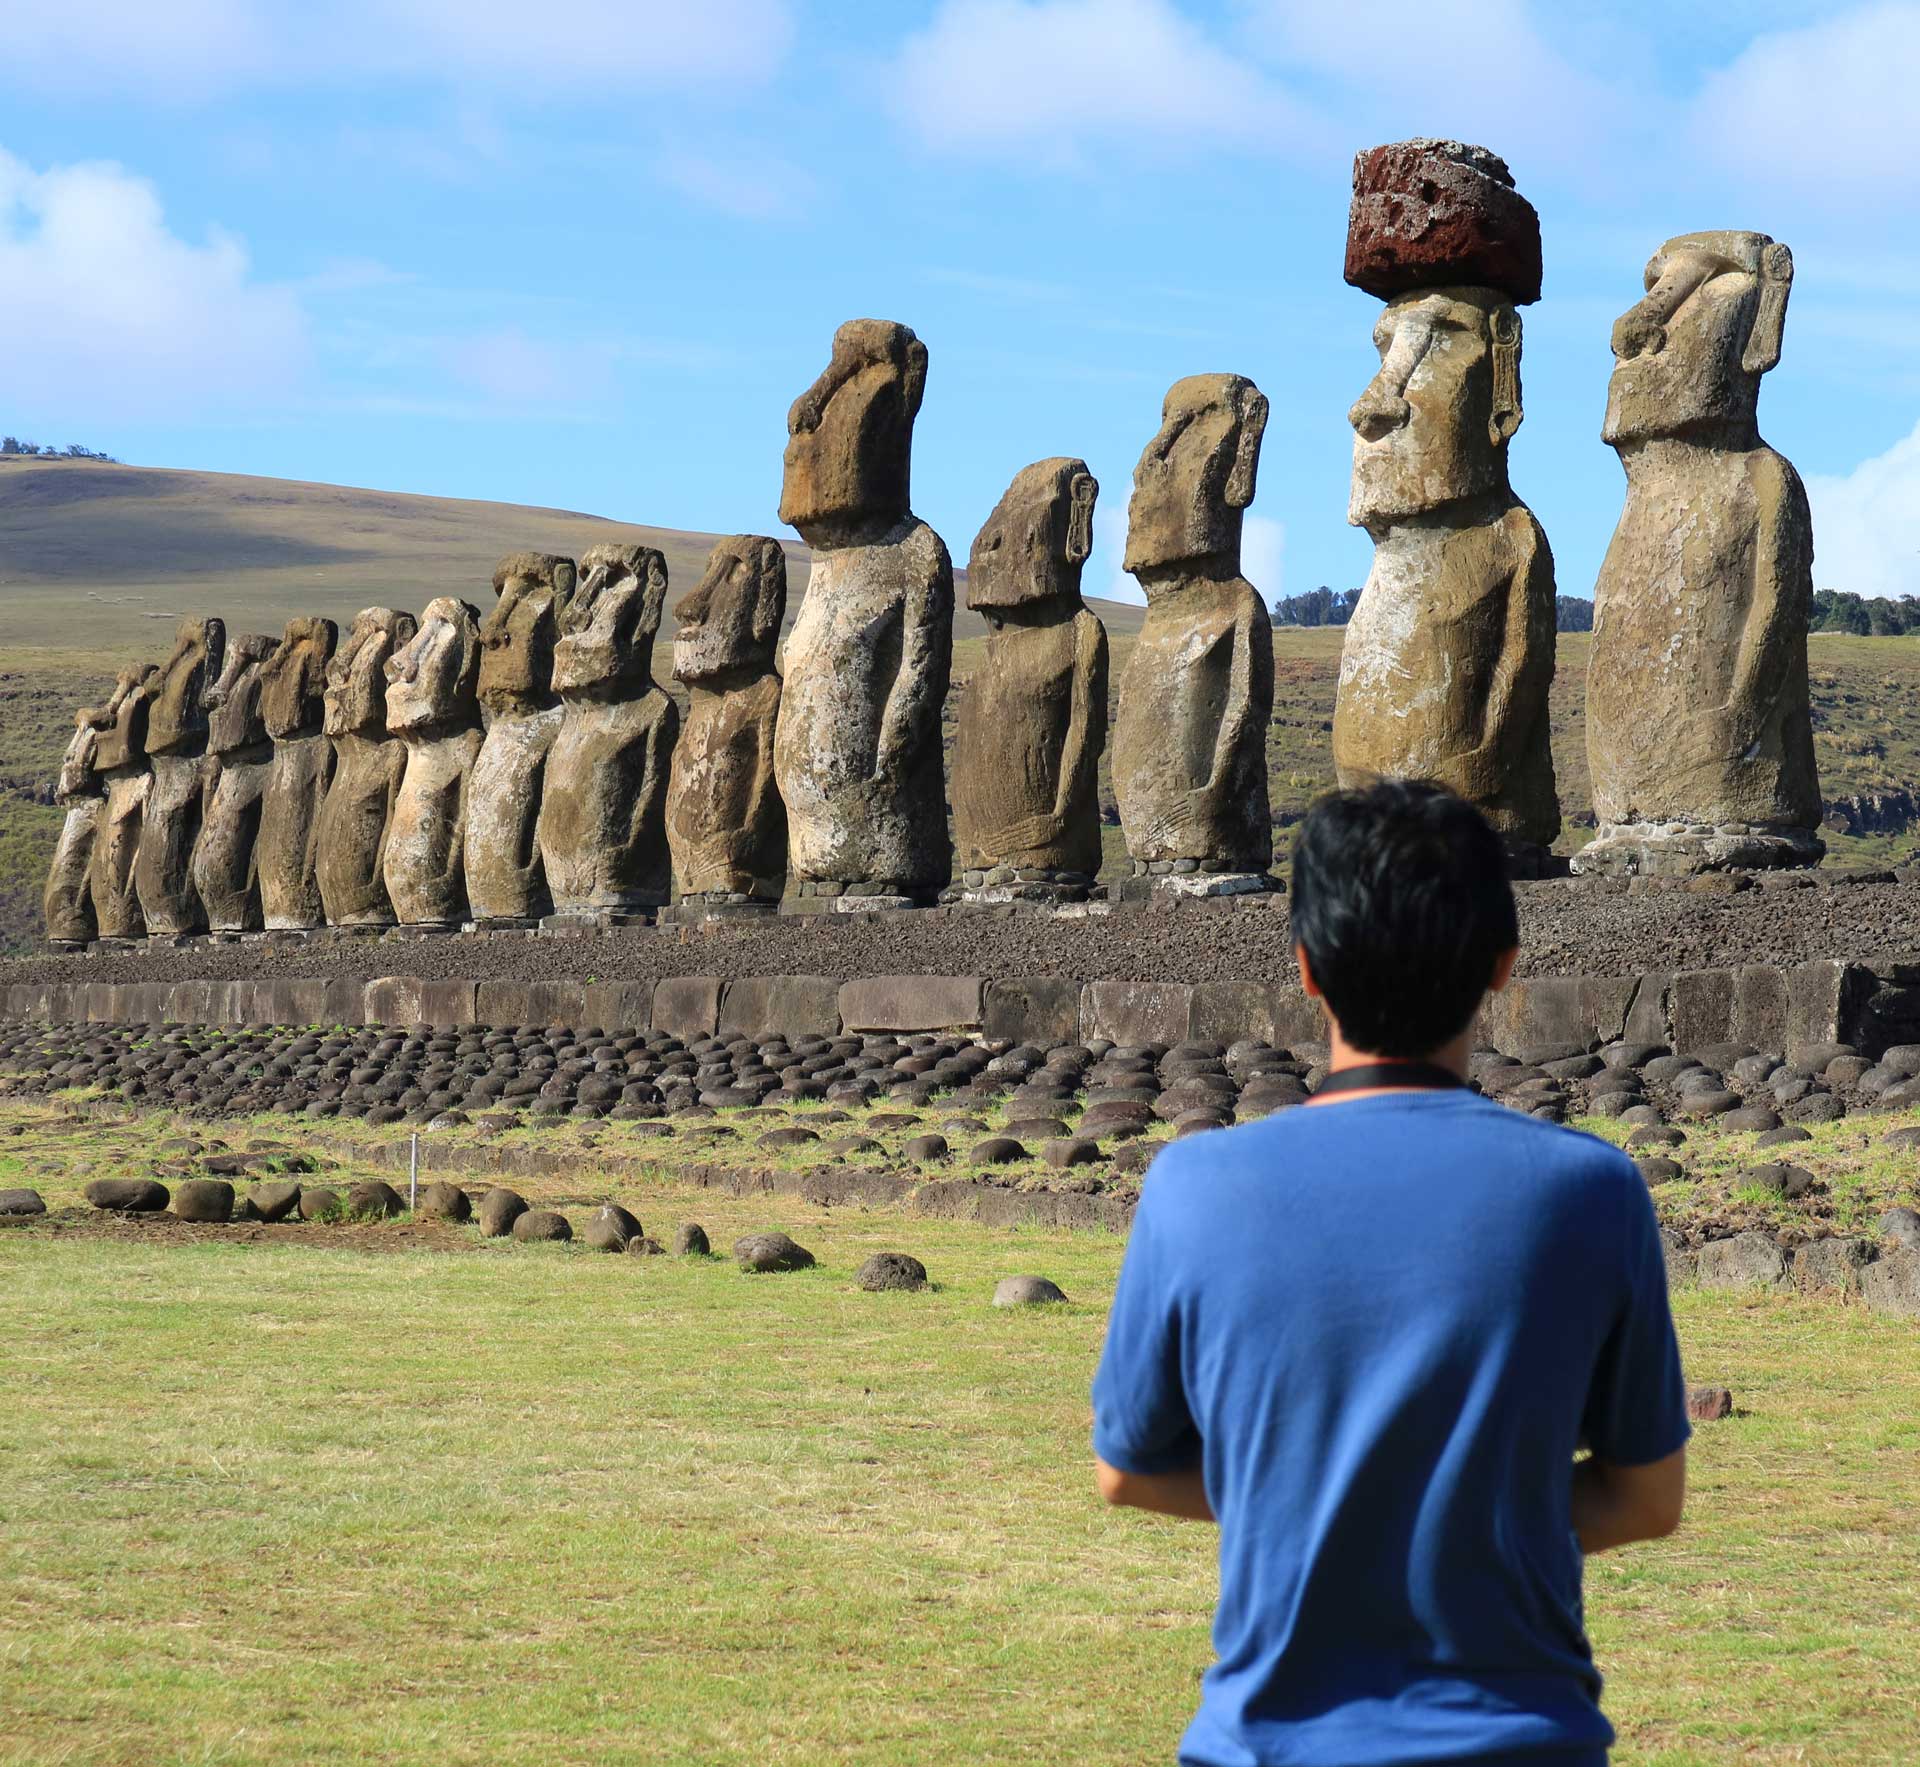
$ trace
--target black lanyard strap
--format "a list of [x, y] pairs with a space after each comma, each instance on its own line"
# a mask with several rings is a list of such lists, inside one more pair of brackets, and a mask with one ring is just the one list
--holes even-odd
[[1375, 1089], [1459, 1090], [1466, 1083], [1452, 1071], [1433, 1064], [1416, 1062], [1378, 1062], [1349, 1067], [1327, 1075], [1317, 1089], [1316, 1096]]

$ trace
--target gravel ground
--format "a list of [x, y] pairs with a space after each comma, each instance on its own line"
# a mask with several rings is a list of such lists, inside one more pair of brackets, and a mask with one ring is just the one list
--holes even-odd
[[[641, 981], [676, 975], [812, 974], [842, 979], [885, 974], [1014, 975], [1194, 982], [1283, 975], [1292, 964], [1285, 912], [1270, 906], [1223, 909], [1185, 906], [1074, 920], [974, 911], [783, 917], [710, 931], [641, 929], [584, 939], [528, 938], [369, 940], [30, 957], [0, 963], [0, 983], [365, 977], [398, 974], [460, 979]], [[1578, 881], [1520, 885], [1524, 975], [1630, 975], [1652, 970], [1920, 955], [1920, 883], [1794, 880], [1722, 894]]]

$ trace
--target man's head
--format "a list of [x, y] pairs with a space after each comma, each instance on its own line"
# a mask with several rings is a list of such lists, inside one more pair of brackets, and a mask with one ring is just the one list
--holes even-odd
[[1082, 569], [1092, 545], [1092, 515], [1099, 488], [1083, 460], [1063, 456], [1034, 463], [1018, 473], [973, 542], [967, 573], [967, 600], [970, 610], [993, 610], [1055, 600], [1079, 595]]
[[1603, 439], [1614, 444], [1732, 425], [1751, 426], [1755, 419], [1760, 377], [1778, 362], [1794, 264], [1788, 248], [1757, 232], [1723, 231], [1684, 235], [1666, 242], [1645, 267], [1646, 296], [1616, 322], [1611, 342], [1617, 363], [1609, 384]]
[[718, 681], [748, 669], [762, 674], [772, 669], [787, 598], [787, 562], [783, 547], [770, 536], [739, 535], [720, 540], [711, 553], [701, 582], [678, 604], [673, 652], [673, 674], [685, 682]]
[[1260, 449], [1269, 403], [1250, 380], [1236, 374], [1206, 374], [1187, 377], [1173, 384], [1164, 401], [1162, 426], [1140, 457], [1134, 477], [1123, 566], [1150, 587], [1152, 572], [1204, 561], [1224, 576], [1238, 573], [1243, 513], [1254, 497]]
[[1415, 291], [1390, 300], [1374, 328], [1382, 366], [1349, 413], [1355, 436], [1348, 518], [1363, 527], [1437, 510], [1460, 499], [1506, 486], [1507, 444], [1522, 420], [1519, 381], [1522, 325], [1511, 301], [1495, 288], [1456, 287]]
[[1444, 1048], [1470, 1026], [1489, 988], [1504, 985], [1518, 942], [1517, 915], [1502, 842], [1485, 819], [1468, 802], [1432, 783], [1389, 780], [1365, 788], [1331, 792], [1316, 803], [1298, 830], [1293, 849], [1291, 928], [1308, 987], [1322, 998], [1349, 1046], [1387, 1059], [1420, 1059]]
[[837, 329], [828, 367], [790, 409], [779, 517], [799, 530], [811, 545], [832, 547], [863, 542], [903, 520], [909, 512], [912, 431], [925, 387], [928, 358], [925, 346], [907, 326], [878, 320], [853, 320]]
[[389, 657], [385, 665], [388, 730], [395, 735], [470, 724], [477, 720], [475, 689], [480, 651], [478, 610], [455, 597], [441, 597], [429, 602], [421, 614], [413, 637]]
[[578, 587], [566, 607], [553, 659], [552, 679], [555, 690], [577, 697], [611, 697], [622, 689], [638, 693], [651, 683], [652, 653], [668, 587], [668, 567], [663, 553], [654, 548], [630, 543], [609, 543], [588, 549], [580, 558]]
[[575, 588], [578, 570], [573, 559], [558, 555], [522, 551], [500, 560], [492, 579], [497, 601], [481, 622], [478, 693], [483, 706], [502, 709], [546, 696], [551, 686], [554, 647], [560, 622]]

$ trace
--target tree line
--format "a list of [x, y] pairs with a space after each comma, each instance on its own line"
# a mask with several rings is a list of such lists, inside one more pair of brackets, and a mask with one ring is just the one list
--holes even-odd
[[[1816, 590], [1809, 617], [1809, 630], [1878, 637], [1920, 633], [1920, 596], [1866, 597], [1843, 591]], [[1322, 586], [1299, 595], [1282, 597], [1273, 604], [1272, 617], [1277, 625], [1313, 628], [1345, 626], [1351, 618], [1362, 592], [1357, 588], [1337, 592]], [[1589, 599], [1564, 595], [1556, 597], [1556, 630], [1562, 633], [1590, 632], [1593, 626], [1593, 602]]]
[[0, 438], [0, 456], [83, 459], [117, 464], [113, 456], [74, 443], [62, 448], [51, 445], [43, 446], [32, 441], [8, 435]]
[[[1361, 590], [1357, 588], [1336, 592], [1323, 586], [1296, 596], [1281, 597], [1273, 604], [1272, 617], [1277, 625], [1315, 628], [1344, 626], [1348, 623], [1360, 598]], [[1560, 596], [1556, 598], [1557, 632], [1586, 632], [1592, 629], [1593, 617], [1592, 601], [1578, 597]]]

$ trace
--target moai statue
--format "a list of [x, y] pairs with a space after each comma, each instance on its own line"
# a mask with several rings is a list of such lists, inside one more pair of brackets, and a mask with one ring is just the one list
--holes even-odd
[[256, 846], [256, 865], [265, 928], [268, 932], [313, 929], [323, 924], [324, 911], [316, 876], [316, 833], [319, 812], [333, 772], [333, 745], [323, 730], [325, 684], [338, 635], [334, 621], [318, 618], [297, 618], [287, 623], [280, 643], [260, 671], [260, 704], [266, 728], [275, 745]]
[[1553, 561], [1544, 531], [1508, 483], [1508, 444], [1522, 421], [1520, 305], [1538, 300], [1541, 283], [1540, 223], [1501, 159], [1481, 147], [1419, 139], [1364, 151], [1355, 161], [1345, 280], [1387, 302], [1373, 330], [1382, 365], [1348, 415], [1355, 433], [1349, 515], [1375, 542], [1374, 564], [1344, 637], [1333, 733], [1335, 767], [1342, 786], [1392, 776], [1436, 779], [1477, 805], [1503, 838], [1516, 876], [1546, 875], [1561, 822], [1550, 745], [1548, 697], [1555, 670], [1556, 597]]
[[148, 936], [177, 937], [206, 930], [205, 909], [194, 886], [193, 855], [200, 831], [208, 776], [208, 693], [223, 668], [225, 626], [219, 619], [187, 619], [178, 628], [173, 652], [144, 690], [148, 699], [146, 744], [152, 778], [143, 809], [134, 880]]
[[537, 834], [555, 914], [564, 920], [590, 920], [607, 924], [643, 923], [671, 899], [671, 861], [665, 835], [665, 804], [680, 715], [674, 702], [652, 677], [651, 658], [669, 582], [665, 558], [652, 547], [622, 544], [593, 547], [581, 557], [578, 589], [566, 611], [553, 660], [553, 683], [565, 709], [547, 761]]
[[537, 836], [544, 771], [564, 715], [552, 681], [555, 644], [577, 577], [573, 559], [526, 551], [502, 559], [493, 576], [496, 603], [481, 625], [477, 692], [486, 733], [470, 784], [465, 839], [465, 872], [470, 911], [477, 925], [532, 928], [552, 908]]
[[1268, 402], [1251, 381], [1234, 374], [1206, 374], [1178, 380], [1164, 400], [1162, 426], [1141, 457], [1135, 472], [1123, 566], [1138, 579], [1147, 601], [1146, 618], [1123, 675], [1114, 733], [1113, 779], [1133, 875], [1120, 894], [1137, 897], [1155, 888], [1193, 895], [1229, 895], [1271, 890], [1272, 839], [1265, 746], [1273, 695], [1272, 629], [1263, 599], [1239, 572], [1243, 510], [1252, 502]]
[[1081, 599], [1081, 570], [1090, 550], [1097, 483], [1079, 459], [1055, 458], [1029, 465], [1017, 475], [973, 543], [967, 574], [968, 605], [988, 623], [985, 660], [969, 681], [959, 708], [951, 790], [963, 900], [1085, 900], [1102, 862], [1096, 776], [1107, 727], [1107, 641], [1103, 626]]
[[100, 731], [112, 723], [112, 704], [76, 711], [74, 733], [62, 758], [54, 799], [66, 812], [50, 869], [43, 903], [47, 939], [58, 948], [76, 948], [96, 937], [98, 930], [90, 886], [93, 854], [105, 811], [104, 787], [97, 770], [96, 760]]
[[788, 594], [787, 563], [782, 544], [770, 537], [742, 535], [719, 541], [710, 556], [702, 582], [677, 606], [673, 675], [689, 687], [690, 711], [673, 756], [665, 822], [684, 915], [765, 913], [775, 910], [786, 886], [787, 818], [774, 777], [774, 744], [783, 684], [774, 659]]
[[105, 805], [94, 844], [89, 888], [100, 938], [124, 940], [140, 936], [146, 930], [134, 879], [145, 806], [153, 782], [146, 747], [149, 710], [148, 685], [160, 673], [157, 665], [149, 663], [121, 670], [96, 740], [93, 767], [105, 786]]
[[457, 598], [441, 597], [427, 604], [413, 638], [385, 663], [388, 730], [405, 743], [406, 762], [387, 833], [383, 864], [386, 889], [399, 925], [426, 930], [456, 930], [467, 918], [464, 853], [468, 782], [483, 741], [476, 694], [480, 644], [478, 610]]
[[209, 691], [209, 787], [201, 830], [193, 855], [193, 882], [205, 910], [209, 930], [219, 936], [260, 930], [263, 923], [257, 869], [257, 841], [274, 754], [261, 703], [261, 675], [278, 642], [266, 635], [243, 635], [228, 645], [220, 672]]
[[903, 324], [857, 319], [838, 328], [829, 367], [790, 409], [780, 518], [797, 528], [814, 551], [808, 586], [785, 651], [786, 672], [775, 739], [775, 774], [788, 817], [790, 862], [802, 895], [829, 898], [841, 910], [910, 906], [931, 900], [950, 877], [951, 861], [942, 766], [941, 718], [951, 664], [953, 589], [950, 559], [941, 539], [910, 509], [910, 442], [926, 379], [926, 347]]
[[329, 662], [323, 702], [323, 730], [334, 744], [335, 766], [316, 824], [316, 876], [327, 924], [342, 928], [377, 929], [392, 925], [395, 917], [382, 872], [388, 834], [406, 763], [406, 743], [388, 733], [386, 664], [417, 632], [412, 614], [376, 606], [357, 613], [346, 640]]
[[1598, 835], [1574, 861], [1582, 873], [1667, 875], [1814, 864], [1825, 851], [1815, 831], [1823, 812], [1811, 733], [1807, 665], [1813, 546], [1808, 501], [1794, 467], [1762, 441], [1756, 424], [1760, 379], [1778, 360], [1793, 268], [1790, 250], [1762, 233], [1727, 231], [1686, 234], [1665, 243], [1645, 268], [1646, 297], [1618, 320], [1603, 437], [1620, 455], [1627, 479], [1626, 503], [1596, 584], [1586, 734]]

